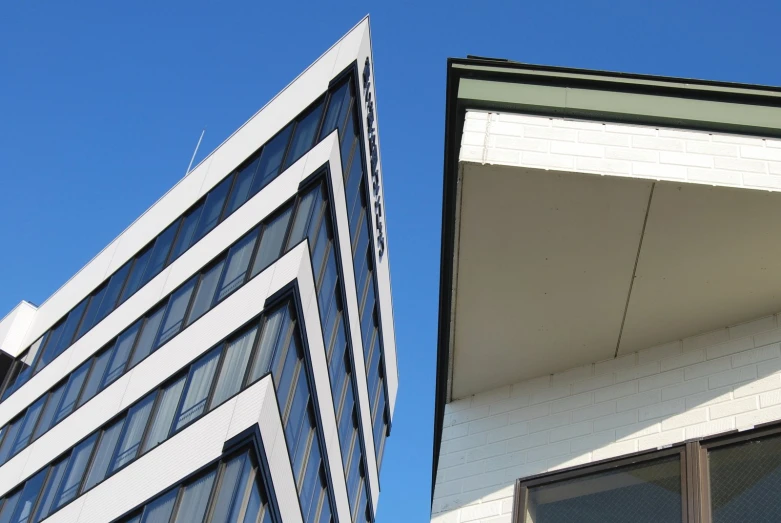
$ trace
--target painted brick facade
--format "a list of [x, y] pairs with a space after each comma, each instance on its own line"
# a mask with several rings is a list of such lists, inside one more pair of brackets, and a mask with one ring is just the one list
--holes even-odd
[[760, 189], [781, 191], [781, 140], [757, 138], [724, 134], [574, 120], [515, 114], [467, 111], [460, 153], [460, 161], [631, 177]]
[[510, 523], [514, 480], [523, 477], [659, 447], [781, 419], [781, 331], [777, 314], [603, 361], [507, 386], [451, 402], [446, 406], [440, 457], [432, 509], [433, 523]]

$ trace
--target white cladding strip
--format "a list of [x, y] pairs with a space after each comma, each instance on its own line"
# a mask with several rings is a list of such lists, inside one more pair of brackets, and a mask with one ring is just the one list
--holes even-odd
[[24, 336], [32, 322], [37, 310], [35, 306], [28, 302], [22, 301], [3, 318], [0, 321], [0, 350], [8, 354], [13, 357], [17, 357], [26, 346], [23, 344]]
[[297, 115], [327, 90], [330, 80], [354, 61], [368, 36], [368, 19], [364, 19], [241, 127], [134, 222], [93, 259], [41, 305], [32, 325], [25, 336], [24, 347], [28, 346], [160, 232], [174, 219], [180, 215]]
[[[378, 255], [376, 246], [377, 230], [377, 216], [372, 217], [372, 234], [375, 239], [375, 249], [374, 256], [378, 289], [377, 303], [379, 307], [384, 349], [389, 412], [393, 416], [398, 386], [398, 374], [396, 344], [391, 288], [390, 259], [387, 225], [387, 207], [380, 201], [381, 214], [380, 219], [383, 223], [385, 239], [385, 251], [381, 259]], [[379, 189], [378, 193], [381, 200], [384, 193], [379, 130], [378, 111], [370, 33], [367, 26], [367, 32], [363, 35], [358, 52], [358, 89], [361, 102], [364, 156], [368, 161], [367, 169], [371, 169], [372, 150], [370, 150], [367, 120], [367, 103], [363, 81], [362, 73], [366, 59], [370, 61], [371, 70], [369, 91], [374, 107], [374, 132], [377, 182]], [[366, 182], [370, 189], [371, 197], [368, 208], [373, 209], [378, 197], [373, 190], [372, 174], [368, 172]]]
[[741, 188], [781, 191], [781, 140], [717, 133], [634, 125], [572, 120], [517, 114], [467, 111], [460, 152], [460, 161], [524, 167], [659, 180], [666, 180]]
[[277, 209], [286, 201], [297, 194], [300, 181], [325, 163], [333, 146], [334, 137], [328, 137], [311, 150], [192, 247], [93, 328], [8, 398], [0, 404], [0, 426], [4, 425], [32, 402], [103, 347], [120, 332], [131, 325], [147, 311], [177, 287], [189, 279], [217, 255], [228, 247]]
[[284, 440], [283, 430], [277, 407], [272, 378], [268, 376], [219, 407], [110, 478], [46, 520], [47, 522], [92, 523], [111, 521], [182, 480], [189, 475], [217, 459], [223, 454], [224, 445], [233, 435], [258, 424], [280, 511], [284, 521], [298, 522], [302, 521], [296, 489]]

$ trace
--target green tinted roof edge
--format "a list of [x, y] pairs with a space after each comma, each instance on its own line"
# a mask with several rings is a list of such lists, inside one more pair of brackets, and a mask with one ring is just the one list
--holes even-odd
[[538, 114], [659, 125], [767, 136], [781, 136], [781, 89], [764, 86], [612, 73], [532, 66], [506, 63], [499, 65], [477, 65], [471, 63], [451, 62], [451, 68], [458, 70], [457, 96], [459, 105], [479, 109], [513, 110]]

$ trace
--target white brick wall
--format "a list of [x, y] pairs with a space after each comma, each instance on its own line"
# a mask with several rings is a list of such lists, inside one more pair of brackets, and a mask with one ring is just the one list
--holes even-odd
[[777, 314], [735, 326], [668, 343], [631, 354], [481, 393], [446, 405], [431, 521], [438, 523], [510, 523], [514, 480], [523, 477], [605, 459], [781, 419], [781, 331]]
[[762, 189], [773, 191], [781, 191], [781, 140], [756, 138], [704, 132], [573, 120], [514, 114], [467, 111], [460, 155], [461, 161], [655, 179]]

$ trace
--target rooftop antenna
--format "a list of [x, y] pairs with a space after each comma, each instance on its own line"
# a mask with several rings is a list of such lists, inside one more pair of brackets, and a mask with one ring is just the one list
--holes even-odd
[[186, 172], [185, 175], [189, 174], [190, 171], [196, 155], [200, 145], [203, 137], [205, 133], [206, 127], [204, 127], [197, 143], [189, 164]]

